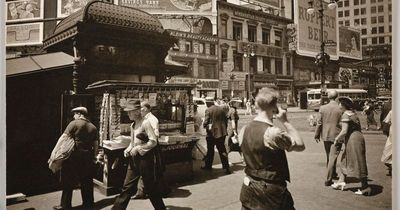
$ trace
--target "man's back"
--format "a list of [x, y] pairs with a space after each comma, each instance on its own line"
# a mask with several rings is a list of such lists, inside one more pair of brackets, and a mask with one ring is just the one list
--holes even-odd
[[333, 142], [336, 136], [339, 132], [340, 131], [338, 126], [342, 115], [342, 111], [336, 101], [330, 101], [328, 104], [321, 106], [320, 111], [320, 120], [318, 120], [318, 123], [316, 131], [316, 137], [318, 136], [324, 141], [331, 141]]
[[206, 110], [205, 117], [205, 124], [212, 124], [211, 129], [212, 134], [215, 138], [219, 138], [227, 135], [227, 119], [226, 114], [222, 107], [217, 106], [213, 105]]

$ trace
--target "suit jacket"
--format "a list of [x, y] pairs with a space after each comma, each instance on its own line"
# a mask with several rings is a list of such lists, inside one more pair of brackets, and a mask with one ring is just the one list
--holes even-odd
[[[219, 138], [227, 135], [227, 118], [226, 113], [223, 108], [219, 106], [214, 105], [206, 109], [205, 114], [205, 118], [203, 126], [209, 131], [209, 135], [213, 136], [215, 138]], [[210, 126], [212, 128], [207, 128]]]
[[319, 112], [320, 112], [315, 133], [315, 137], [316, 139], [320, 139], [324, 141], [329, 141], [334, 142], [335, 137], [337, 136], [340, 131], [339, 124], [342, 114], [343, 113], [339, 106], [339, 104], [335, 101], [330, 101], [328, 104], [321, 106]]

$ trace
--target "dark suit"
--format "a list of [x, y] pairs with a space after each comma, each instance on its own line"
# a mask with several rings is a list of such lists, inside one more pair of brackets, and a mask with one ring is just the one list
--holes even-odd
[[229, 169], [228, 156], [225, 146], [225, 138], [227, 135], [227, 117], [225, 112], [223, 108], [219, 106], [214, 105], [206, 109], [205, 114], [205, 118], [203, 126], [207, 131], [207, 138], [206, 136], [207, 144], [207, 155], [206, 159], [205, 168], [211, 168], [212, 166], [214, 155], [214, 150], [215, 146], [217, 147], [224, 170], [225, 169]]
[[323, 141], [325, 149], [327, 161], [327, 177], [326, 184], [332, 181], [333, 176], [336, 172], [336, 160], [341, 148], [341, 144], [333, 145], [336, 136], [340, 133], [339, 123], [342, 115], [342, 111], [339, 106], [339, 104], [335, 101], [330, 101], [328, 104], [321, 106], [319, 112], [320, 112], [315, 133], [315, 139], [319, 139]]

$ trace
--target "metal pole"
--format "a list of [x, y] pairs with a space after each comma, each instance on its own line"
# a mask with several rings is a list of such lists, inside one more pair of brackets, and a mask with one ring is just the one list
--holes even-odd
[[[251, 78], [250, 65], [250, 61], [249, 57], [246, 57], [246, 66], [248, 69], [248, 100], [250, 100], [251, 92], [251, 80], [250, 76]], [[250, 56], [249, 54], [248, 56]]]
[[325, 54], [324, 49], [325, 43], [324, 45], [323, 28], [323, 21], [324, 11], [323, 4], [323, 0], [320, 0], [319, 16], [320, 20], [320, 47], [322, 63], [320, 64], [321, 80], [321, 105], [323, 105], [327, 100], [326, 101], [327, 95], [325, 85], [325, 68], [324, 70], [325, 62]]

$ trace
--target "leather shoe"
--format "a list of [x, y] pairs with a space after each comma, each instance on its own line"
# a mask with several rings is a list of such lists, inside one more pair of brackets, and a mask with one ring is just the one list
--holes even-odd
[[201, 169], [204, 170], [208, 170], [208, 171], [212, 170], [212, 167], [202, 166]]
[[334, 183], [330, 180], [329, 181], [325, 181], [324, 185], [325, 183], [325, 186], [330, 186]]

